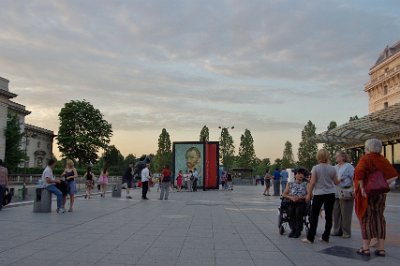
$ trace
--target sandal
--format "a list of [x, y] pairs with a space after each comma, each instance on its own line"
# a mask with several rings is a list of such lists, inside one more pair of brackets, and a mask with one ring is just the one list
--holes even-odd
[[357, 254], [364, 256], [368, 256], [372, 255], [370, 253], [370, 249], [364, 249], [361, 247], [358, 251], [357, 249]]
[[374, 252], [376, 256], [383, 257], [387, 256], [386, 255], [386, 254], [385, 250], [375, 250], [375, 252]]

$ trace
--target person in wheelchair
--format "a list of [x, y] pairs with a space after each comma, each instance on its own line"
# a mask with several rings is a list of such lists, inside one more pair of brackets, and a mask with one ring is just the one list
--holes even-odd
[[295, 171], [295, 182], [288, 182], [282, 196], [284, 201], [286, 201], [288, 205], [287, 208], [287, 212], [289, 219], [289, 223], [291, 231], [288, 238], [299, 238], [303, 229], [303, 217], [305, 214], [307, 208], [307, 204], [305, 200], [307, 193], [307, 182], [304, 182], [308, 176], [308, 172], [305, 168], [301, 168]]

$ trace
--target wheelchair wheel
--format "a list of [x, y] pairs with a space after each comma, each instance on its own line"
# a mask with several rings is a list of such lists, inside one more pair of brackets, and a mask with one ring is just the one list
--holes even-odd
[[285, 231], [285, 229], [282, 223], [279, 228], [279, 231], [280, 235], [283, 235]]

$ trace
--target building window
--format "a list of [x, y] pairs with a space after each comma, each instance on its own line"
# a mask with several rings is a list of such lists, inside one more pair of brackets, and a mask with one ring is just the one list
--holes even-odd
[[43, 165], [43, 158], [39, 158], [41, 157], [37, 158], [37, 167], [42, 167]]
[[389, 106], [388, 102], [384, 102], [384, 109], [387, 109]]
[[388, 89], [387, 85], [385, 85], [383, 90], [383, 94], [386, 95], [388, 94]]
[[37, 148], [40, 148], [41, 146], [41, 142], [39, 140], [37, 143]]

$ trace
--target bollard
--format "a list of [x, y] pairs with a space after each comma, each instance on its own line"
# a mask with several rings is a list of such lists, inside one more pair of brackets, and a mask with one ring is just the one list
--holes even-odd
[[51, 198], [51, 194], [48, 190], [41, 188], [36, 188], [36, 194], [34, 200], [33, 208], [33, 212], [51, 212], [51, 206], [52, 202]]
[[115, 184], [117, 185], [113, 185], [112, 193], [112, 197], [120, 198], [121, 196], [121, 184], [119, 183]]

